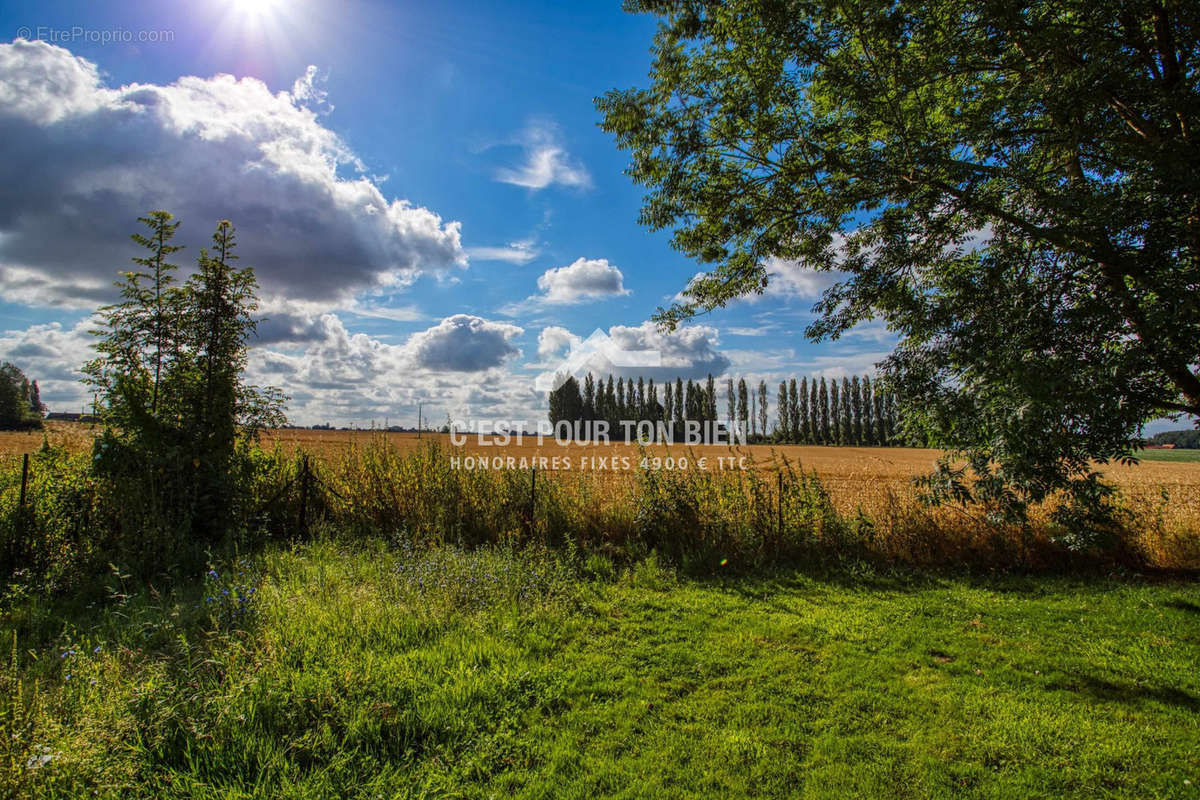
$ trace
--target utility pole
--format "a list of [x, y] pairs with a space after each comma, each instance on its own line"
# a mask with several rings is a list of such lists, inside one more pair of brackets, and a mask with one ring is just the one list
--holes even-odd
[[418, 439], [422, 438], [421, 437], [422, 422], [421, 421], [422, 405], [420, 401], [418, 404], [418, 426], [417, 424]]

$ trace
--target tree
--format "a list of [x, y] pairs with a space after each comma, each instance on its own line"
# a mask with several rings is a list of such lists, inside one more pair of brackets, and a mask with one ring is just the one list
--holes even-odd
[[39, 428], [42, 424], [42, 410], [40, 406], [40, 395], [36, 397], [37, 406], [34, 405], [36, 390], [36, 382], [31, 383], [20, 369], [10, 362], [4, 362], [0, 367], [0, 429], [18, 429]]
[[863, 421], [862, 388], [859, 376], [854, 375], [849, 385], [850, 401], [849, 407], [852, 418], [852, 444], [857, 445], [865, 444], [863, 433]]
[[787, 385], [787, 440], [794, 444], [799, 443], [800, 437], [800, 403], [798, 394], [796, 390], [796, 378], [792, 378]]
[[820, 380], [820, 387], [818, 395], [820, 406], [819, 410], [820, 428], [820, 436], [822, 444], [833, 444], [835, 441], [832, 435], [830, 409], [830, 393], [825, 378], [822, 376]]
[[840, 392], [838, 381], [834, 378], [829, 385], [830, 399], [829, 409], [831, 428], [831, 443], [836, 444], [844, 444], [843, 433], [841, 423]]
[[46, 405], [42, 401], [40, 395], [40, 389], [36, 380], [30, 381], [29, 396], [29, 406], [32, 412], [39, 416], [45, 413], [47, 409]]
[[590, 371], [584, 378], [582, 393], [582, 402], [581, 417], [583, 420], [590, 421], [596, 419], [596, 392], [595, 381]]
[[664, 396], [663, 403], [663, 412], [662, 421], [665, 423], [671, 423], [674, 418], [674, 405], [675, 401], [672, 384], [669, 380], [663, 383]]
[[221, 221], [213, 238], [213, 251], [201, 250], [196, 271], [182, 287], [174, 287], [167, 257], [180, 249], [168, 243], [178, 225], [167, 212], [153, 212], [139, 220], [151, 230], [149, 235], [136, 234], [131, 238], [148, 252], [132, 260], [143, 269], [122, 273], [119, 302], [100, 309], [95, 358], [83, 367], [87, 382], [93, 387], [105, 429], [96, 444], [94, 462], [100, 473], [115, 478], [166, 517], [169, 524], [190, 529], [199, 539], [211, 541], [226, 531], [235, 503], [234, 469], [237, 443], [254, 437], [260, 428], [284, 424], [284, 396], [276, 390], [256, 388], [243, 380], [250, 338], [256, 331], [257, 287], [252, 268], [234, 269], [236, 235], [231, 222]]
[[799, 411], [798, 438], [800, 442], [807, 444], [811, 444], [813, 440], [810, 412], [808, 380], [806, 376], [802, 378], [799, 390]]
[[768, 425], [768, 392], [765, 380], [760, 380], [758, 391], [758, 415], [759, 431], [762, 436], [766, 438]]
[[790, 439], [790, 418], [791, 416], [786, 381], [780, 381], [777, 396], [777, 424], [776, 435], [778, 440], [786, 442]]
[[738, 423], [741, 427], [743, 436], [748, 436], [750, 424], [749, 425], [748, 393], [748, 389], [744, 378], [739, 378], [737, 388], [737, 419]]
[[552, 425], [556, 425], [559, 421], [575, 422], [583, 418], [584, 402], [578, 380], [572, 376], [568, 376], [558, 387], [550, 392], [549, 399], [549, 420]]
[[705, 411], [704, 416], [706, 420], [711, 423], [716, 423], [718, 416], [718, 412], [717, 408], [718, 404], [716, 393], [714, 377], [709, 372], [705, 386]]
[[815, 378], [810, 384], [809, 420], [808, 420], [811, 442], [815, 444], [820, 444], [824, 442], [822, 433], [822, 429], [820, 420], [818, 384]]
[[853, 427], [852, 397], [850, 393], [851, 385], [849, 379], [843, 375], [841, 383], [841, 410], [840, 433], [840, 443], [846, 445], [856, 444]]
[[728, 378], [726, 386], [727, 400], [727, 416], [729, 425], [732, 429], [736, 416], [736, 399], [734, 382], [732, 378]]
[[903, 404], [904, 425], [965, 459], [976, 482], [945, 460], [932, 497], [974, 499], [996, 505], [1011, 519], [1060, 489], [1069, 496], [1056, 518], [1065, 522], [1102, 511], [1106, 496], [1091, 463], [1130, 459], [1144, 422], [1168, 413], [1200, 414], [1200, 215], [1200, 4], [1146, 0], [1034, 0], [1018, 4], [861, 0], [850, 5], [823, 0], [797, 5], [779, 0], [629, 0], [629, 9], [661, 14], [650, 88], [610, 92], [597, 101], [605, 127], [631, 155], [631, 177], [649, 188], [641, 218], [654, 229], [674, 228], [673, 245], [708, 266], [657, 319], [668, 328], [696, 313], [764, 289], [771, 256], [847, 275], [820, 300], [810, 337], [836, 337], [864, 319], [881, 318], [901, 339], [881, 375]]
[[861, 401], [862, 411], [863, 443], [869, 445], [878, 444], [874, 423], [872, 386], [870, 377], [865, 375], [861, 388], [862, 396]]
[[682, 435], [683, 423], [686, 407], [686, 399], [684, 393], [684, 386], [681, 377], [677, 377], [675, 383], [675, 395], [674, 418], [676, 436]]

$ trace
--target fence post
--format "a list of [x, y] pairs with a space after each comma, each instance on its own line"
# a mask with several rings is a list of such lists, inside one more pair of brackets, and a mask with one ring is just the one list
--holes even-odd
[[18, 506], [19, 512], [23, 513], [26, 501], [30, 456], [26, 452], [23, 456], [22, 474]]
[[307, 533], [306, 518], [309, 482], [309, 472], [308, 455], [302, 456], [301, 473], [301, 492], [299, 522], [299, 529], [302, 534]]

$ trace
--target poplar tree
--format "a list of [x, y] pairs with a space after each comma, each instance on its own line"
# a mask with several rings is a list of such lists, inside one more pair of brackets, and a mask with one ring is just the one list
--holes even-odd
[[789, 441], [790, 419], [790, 407], [788, 397], [786, 381], [780, 381], [777, 396], [777, 425], [776, 438], [780, 441]]
[[684, 394], [684, 386], [681, 377], [677, 377], [675, 383], [675, 410], [674, 417], [676, 437], [682, 435], [684, 417], [686, 409], [686, 398]]
[[581, 412], [583, 420], [590, 421], [596, 419], [596, 397], [595, 382], [592, 374], [589, 371], [585, 376], [583, 385], [582, 396], [582, 405]]
[[844, 443], [841, 421], [840, 396], [839, 384], [836, 378], [830, 380], [829, 390], [830, 394], [830, 420], [832, 429], [831, 432], [832, 436], [831, 443], [840, 445]]
[[758, 391], [758, 416], [760, 431], [761, 435], [765, 438], [768, 432], [768, 392], [765, 380], [760, 380]]
[[748, 436], [750, 431], [748, 389], [744, 378], [739, 378], [737, 388], [737, 420], [743, 431], [743, 435]]
[[810, 415], [809, 386], [807, 377], [802, 377], [799, 392], [799, 399], [800, 403], [799, 410], [800, 419], [799, 426], [799, 438], [802, 443], [809, 444], [813, 443], [813, 432]]
[[800, 428], [802, 418], [796, 381], [794, 377], [789, 380], [789, 441], [793, 443], [798, 443], [801, 437]]
[[850, 391], [851, 385], [848, 377], [843, 376], [841, 383], [841, 442], [848, 445], [857, 443], [854, 436], [853, 421], [852, 398]]
[[861, 401], [862, 413], [863, 440], [866, 445], [874, 445], [878, 443], [874, 421], [872, 386], [870, 376], [863, 376]]
[[727, 418], [730, 428], [733, 427], [736, 417], [736, 398], [734, 380], [731, 377], [727, 379], [726, 389], [727, 395]]
[[863, 436], [863, 430], [861, 386], [859, 375], [855, 374], [852, 379], [849, 387], [851, 402], [850, 408], [853, 421], [852, 426], [853, 434], [852, 438], [855, 445], [860, 445], [864, 443]]
[[820, 431], [821, 443], [827, 445], [833, 442], [831, 434], [830, 417], [830, 399], [829, 392], [825, 377], [823, 375], [820, 380], [820, 388], [818, 394], [818, 398], [820, 405], [819, 409]]
[[815, 378], [810, 384], [809, 423], [811, 442], [815, 444], [819, 444], [823, 443], [822, 431], [820, 419], [820, 394], [817, 381]]

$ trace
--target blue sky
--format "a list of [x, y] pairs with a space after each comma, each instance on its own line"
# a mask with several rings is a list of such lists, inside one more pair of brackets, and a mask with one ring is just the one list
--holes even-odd
[[242, 262], [258, 269], [268, 321], [250, 363], [254, 380], [280, 385], [293, 397], [291, 416], [296, 423], [413, 423], [418, 400], [432, 417], [541, 419], [546, 403], [532, 383], [596, 328], [611, 334], [622, 348], [660, 350], [666, 367], [687, 376], [713, 372], [775, 383], [783, 377], [869, 371], [893, 340], [880, 326], [868, 326], [835, 343], [812, 344], [801, 336], [813, 302], [830, 278], [780, 263], [768, 296], [733, 305], [668, 338], [645, 321], [700, 269], [668, 246], [668, 232], [652, 233], [636, 223], [642, 193], [622, 172], [628, 159], [598, 127], [592, 99], [606, 90], [646, 84], [654, 20], [624, 13], [617, 2], [586, 4], [195, 0], [191, 2], [56, 3], [43, 1], [0, 5], [0, 98], [0, 134], [5, 142], [8, 195], [0, 198], [0, 354], [39, 379], [51, 407], [74, 410], [87, 400], [73, 372], [86, 356], [90, 313], [133, 251], [127, 240], [138, 213], [161, 206], [180, 215], [185, 268], [222, 215], [239, 225]]

